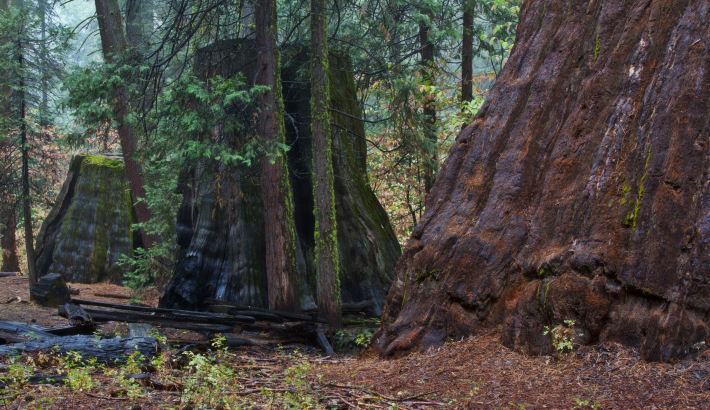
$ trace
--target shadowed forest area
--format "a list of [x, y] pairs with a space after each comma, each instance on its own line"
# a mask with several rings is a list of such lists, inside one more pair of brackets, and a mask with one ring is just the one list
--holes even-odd
[[0, 405], [4, 408], [403, 408], [707, 408], [710, 401], [710, 37], [710, 0], [0, 0]]

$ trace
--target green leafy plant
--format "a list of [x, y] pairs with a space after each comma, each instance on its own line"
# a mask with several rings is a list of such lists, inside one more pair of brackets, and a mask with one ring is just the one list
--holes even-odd
[[226, 365], [228, 354], [224, 336], [213, 339], [214, 356], [199, 354], [188, 351], [184, 353], [189, 359], [187, 368], [188, 373], [184, 380], [184, 387], [181, 398], [182, 403], [198, 407], [215, 408], [229, 408], [232, 401], [230, 397], [234, 394], [229, 392], [235, 389], [236, 372]]
[[573, 410], [580, 409], [597, 409], [601, 407], [600, 403], [595, 403], [591, 402], [591, 399], [587, 399], [583, 400], [577, 397], [573, 397], [573, 401], [575, 404], [572, 408]]
[[[562, 322], [564, 323], [553, 327], [547, 326], [544, 327], [543, 335], [551, 337], [553, 346], [558, 353], [565, 353], [573, 351], [575, 347], [574, 341], [575, 333], [574, 329], [575, 321], [567, 319]], [[584, 333], [579, 333], [578, 336], [582, 337]]]

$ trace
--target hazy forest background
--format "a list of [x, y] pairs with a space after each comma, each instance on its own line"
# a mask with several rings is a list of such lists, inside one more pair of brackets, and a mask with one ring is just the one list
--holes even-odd
[[[262, 141], [254, 141], [237, 151], [226, 152], [224, 147], [199, 137], [226, 118], [225, 109], [234, 99], [253, 98], [255, 90], [239, 79], [215, 79], [208, 85], [198, 80], [192, 71], [195, 50], [220, 40], [253, 35], [252, 6], [242, 0], [119, 0], [129, 51], [119, 62], [104, 62], [93, 1], [6, 0], [0, 15], [1, 88], [11, 97], [3, 108], [0, 182], [4, 270], [12, 271], [15, 254], [21, 271], [27, 271], [27, 234], [36, 235], [61, 186], [71, 158], [75, 153], [121, 153], [115, 116], [109, 104], [111, 90], [119, 86], [127, 90], [130, 107], [128, 119], [137, 132], [137, 154], [144, 173], [146, 198], [152, 217], [142, 228], [160, 238], [158, 246], [123, 261], [127, 269], [144, 274], [157, 271], [160, 284], [166, 283], [175, 252], [174, 219], [181, 200], [175, 189], [180, 168], [200, 157], [226, 162], [251, 162], [264, 153]], [[328, 40], [331, 48], [349, 55], [366, 126], [368, 175], [371, 186], [385, 208], [402, 245], [424, 211], [424, 196], [459, 129], [474, 116], [512, 48], [520, 0], [334, 1], [328, 9]], [[278, 1], [278, 45], [308, 43], [308, 1]], [[23, 159], [27, 165], [27, 192], [23, 191]], [[189, 98], [197, 98], [205, 104], [188, 104]], [[134, 287], [146, 282], [140, 276]], [[26, 198], [29, 212], [22, 212]]]

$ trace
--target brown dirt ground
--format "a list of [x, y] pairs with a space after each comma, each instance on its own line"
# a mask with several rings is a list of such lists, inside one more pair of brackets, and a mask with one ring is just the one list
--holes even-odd
[[[654, 408], [710, 408], [710, 349], [696, 357], [671, 364], [643, 362], [636, 350], [613, 344], [582, 347], [573, 353], [558, 357], [529, 357], [502, 346], [497, 331], [486, 333], [394, 360], [340, 355], [326, 358], [310, 347], [298, 346], [237, 348], [221, 360], [238, 373], [220, 393], [234, 408], [300, 408], [312, 405], [318, 408]], [[181, 400], [186, 371], [175, 364], [170, 364], [151, 375], [151, 379], [177, 388], [169, 391], [145, 387], [139, 398], [125, 398], [125, 389], [112, 377], [97, 368], [93, 373], [94, 387], [87, 391], [74, 391], [65, 386], [22, 386], [0, 396], [0, 409], [34, 408], [189, 408]], [[3, 303], [18, 296], [24, 301], [28, 298], [26, 278], [0, 278], [0, 320], [31, 321], [47, 326], [67, 324], [54, 311], [25, 302]], [[81, 291], [78, 297], [126, 303], [124, 298], [100, 298], [97, 294], [128, 295], [128, 291], [118, 286], [73, 284]], [[66, 371], [61, 364], [39, 366], [38, 355], [21, 359], [43, 374], [60, 374]], [[200, 339], [200, 335], [184, 335], [177, 330], [171, 334]], [[0, 379], [7, 368], [0, 364]], [[122, 326], [113, 324], [113, 330]]]

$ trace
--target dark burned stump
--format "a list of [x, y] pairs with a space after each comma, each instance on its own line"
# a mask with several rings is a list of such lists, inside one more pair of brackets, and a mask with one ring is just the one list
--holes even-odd
[[31, 299], [42, 306], [55, 307], [62, 305], [70, 300], [70, 293], [63, 276], [57, 273], [50, 273], [39, 278], [38, 282], [30, 287], [30, 295]]
[[[183, 174], [181, 185], [184, 200], [177, 219], [177, 238], [180, 249], [172, 280], [160, 302], [161, 307], [204, 309], [210, 299], [241, 305], [268, 307], [266, 291], [263, 211], [259, 160], [254, 167], [239, 167], [204, 161]], [[356, 304], [361, 303], [369, 313], [379, 315], [400, 252], [399, 245], [385, 213], [368, 184], [365, 159], [366, 150], [363, 124], [351, 72], [347, 58], [333, 51], [330, 63], [331, 95], [336, 212], [341, 273], [342, 302]], [[292, 48], [282, 51], [282, 83], [284, 96], [289, 168], [295, 206], [295, 221], [297, 240], [297, 262], [302, 295], [301, 306], [304, 310], [315, 308], [315, 292], [313, 190], [311, 179], [310, 94], [308, 79], [308, 56], [305, 50]], [[196, 57], [196, 70], [204, 78], [219, 74], [227, 78], [241, 72], [247, 80], [253, 78], [255, 57], [253, 41], [223, 41], [200, 50]], [[221, 141], [237, 150], [248, 136], [242, 135], [224, 135]], [[234, 111], [249, 120], [254, 107], [237, 107]]]
[[37, 239], [37, 267], [40, 276], [50, 272], [61, 273], [69, 282], [92, 283], [108, 280], [114, 283], [120, 283], [122, 279], [122, 272], [116, 262], [122, 254], [131, 255], [134, 248], [140, 246], [139, 235], [131, 232], [131, 224], [135, 221], [134, 212], [123, 161], [120, 157], [84, 156], [76, 156], [72, 160], [68, 174], [54, 207], [43, 223]]
[[608, 0], [593, 2], [533, 0], [523, 2], [515, 46], [488, 99], [472, 123], [458, 136], [427, 200], [426, 212], [405, 250], [397, 270], [397, 279], [387, 298], [383, 328], [374, 339], [381, 353], [394, 355], [502, 325], [504, 344], [533, 353], [550, 353], [550, 338], [542, 335], [544, 327], [572, 319], [584, 342], [615, 341], [639, 348], [644, 359], [666, 360], [690, 353], [710, 336], [710, 261], [710, 61], [710, 0], [682, 1]]

